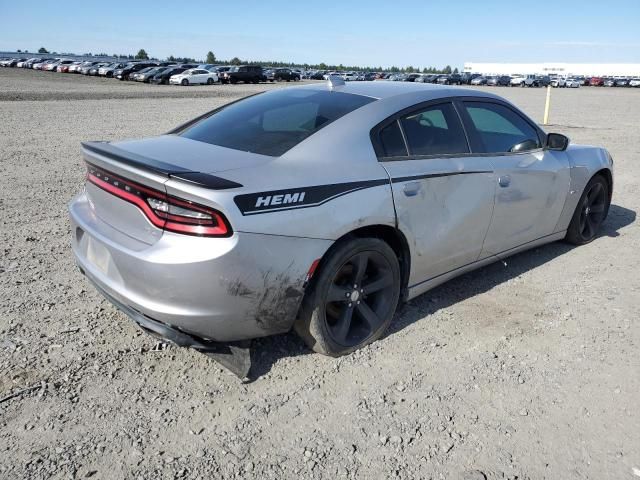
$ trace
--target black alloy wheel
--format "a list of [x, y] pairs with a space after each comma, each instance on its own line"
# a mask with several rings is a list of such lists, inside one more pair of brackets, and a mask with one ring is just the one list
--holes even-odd
[[608, 182], [600, 175], [596, 175], [588, 183], [578, 204], [568, 230], [566, 239], [572, 243], [579, 245], [585, 244], [590, 242], [595, 238], [600, 227], [606, 218], [609, 208], [610, 200]]
[[374, 251], [366, 251], [357, 254], [350, 258], [337, 272], [329, 288], [325, 306], [325, 319], [329, 333], [336, 342], [346, 347], [351, 347], [359, 344], [366, 340], [381, 327], [390, 308], [395, 308], [393, 291], [389, 288], [393, 285], [393, 276], [389, 262], [383, 255]]
[[354, 238], [337, 243], [322, 261], [322, 266], [307, 288], [299, 316], [295, 324], [295, 329], [311, 348], [317, 352], [332, 356], [341, 356], [352, 352], [381, 337], [390, 323], [398, 303], [400, 291], [400, 270], [397, 256], [388, 244], [378, 238]]

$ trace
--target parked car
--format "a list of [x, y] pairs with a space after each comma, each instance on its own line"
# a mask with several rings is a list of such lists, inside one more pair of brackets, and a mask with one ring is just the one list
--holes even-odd
[[[522, 251], [563, 239], [579, 246], [593, 241], [608, 213], [612, 189], [612, 159], [605, 148], [571, 145], [567, 136], [546, 132], [514, 105], [490, 93], [430, 88], [412, 83], [352, 82], [337, 88], [314, 85], [270, 90], [219, 108], [162, 136], [121, 142], [85, 142], [81, 148], [87, 167], [86, 185], [69, 206], [72, 251], [79, 269], [105, 297], [141, 327], [176, 344], [210, 352], [226, 347], [229, 368], [242, 377], [249, 373], [250, 359], [247, 339], [282, 333], [294, 329], [314, 351], [335, 357], [348, 354], [380, 338], [392, 322], [398, 303], [412, 299], [449, 279]], [[458, 117], [451, 96], [463, 111]], [[351, 158], [349, 168], [344, 168], [344, 158]]]
[[461, 85], [462, 81], [461, 74], [453, 74], [446, 75], [442, 75], [437, 79], [437, 83], [447, 85]]
[[[157, 75], [161, 75], [163, 72], [173, 70], [175, 67], [167, 66], [163, 66], [159, 67], [150, 67], [150, 70], [145, 69], [137, 73], [135, 77], [135, 81], [146, 83], [151, 83], [151, 80]], [[172, 74], [177, 74], [182, 72], [176, 72]]]
[[545, 87], [551, 84], [551, 80], [549, 76], [531, 75], [527, 75], [522, 86], [531, 87]]
[[221, 78], [223, 83], [229, 83], [234, 84], [239, 82], [250, 83], [258, 83], [266, 80], [261, 66], [244, 65], [230, 68], [230, 70], [224, 72]]
[[136, 81], [143, 75], [155, 70], [160, 67], [154, 66], [148, 66], [150, 67], [143, 68], [143, 69], [136, 72], [132, 72], [129, 76], [129, 80]]
[[99, 76], [104, 76], [108, 78], [112, 78], [115, 70], [123, 68], [127, 64], [120, 62], [114, 62], [107, 65], [105, 65], [99, 68], [98, 73]]
[[0, 66], [12, 68], [16, 66], [19, 62], [23, 62], [27, 60], [27, 58], [24, 58], [21, 57], [17, 58], [8, 58], [1, 61], [0, 62]]
[[615, 79], [611, 78], [608, 78], [604, 79], [603, 85], [606, 87], [614, 87], [615, 85]]
[[629, 79], [627, 78], [620, 78], [615, 80], [614, 85], [616, 87], [628, 87], [629, 85]]
[[67, 73], [69, 68], [69, 66], [73, 65], [75, 62], [72, 60], [61, 60], [56, 66], [55, 71], [61, 73]]
[[273, 73], [273, 80], [278, 81], [300, 81], [300, 75], [296, 72], [292, 71], [291, 69], [285, 68], [277, 68], [272, 71]]
[[461, 74], [461, 83], [464, 84], [470, 85], [472, 80], [483, 75], [476, 73], [474, 73], [465, 72]]
[[42, 58], [41, 61], [34, 63], [32, 67], [35, 70], [43, 70], [46, 65], [52, 62], [56, 62], [56, 59], [50, 58]]
[[486, 85], [489, 86], [497, 86], [498, 84], [498, 77], [496, 76], [487, 76], [486, 79]]
[[39, 58], [33, 58], [28, 60], [23, 64], [23, 68], [33, 69], [33, 67], [35, 64], [42, 63], [42, 62], [47, 59]]
[[106, 63], [100, 63], [93, 65], [89, 67], [87, 72], [86, 75], [93, 76], [99, 76], [99, 69], [104, 66], [109, 64], [105, 62]]
[[524, 87], [526, 78], [524, 75], [516, 74], [511, 76], [510, 85], [511, 86], [517, 86]]
[[182, 73], [187, 69], [180, 67], [167, 67], [166, 70], [161, 71], [157, 73], [150, 79], [150, 83], [157, 84], [163, 84], [168, 85], [170, 80], [171, 76], [176, 75]]
[[632, 87], [640, 87], [640, 78], [632, 78], [629, 82], [629, 86]]
[[417, 73], [411, 73], [406, 75], [404, 81], [409, 82], [415, 82], [417, 78], [421, 77], [421, 74]]
[[204, 69], [193, 68], [171, 76], [168, 83], [172, 84], [186, 86], [194, 84], [206, 84], [211, 85], [219, 81], [219, 78], [217, 74]]
[[113, 75], [116, 78], [121, 81], [128, 80], [130, 75], [143, 69], [153, 66], [157, 66], [157, 64], [153, 62], [148, 62], [131, 62], [126, 65], [122, 68], [114, 70]]
[[566, 78], [565, 86], [568, 88], [578, 88], [583, 84], [583, 80], [582, 79], [574, 78], [568, 78], [567, 80]]
[[556, 76], [557, 77], [550, 78], [550, 86], [554, 88], [565, 88], [566, 86], [566, 79], [562, 77]]
[[590, 80], [590, 86], [604, 86], [605, 80], [603, 77], [592, 77]]
[[85, 61], [83, 62], [77, 62], [69, 67], [68, 72], [69, 73], [80, 73], [80, 69], [83, 67], [93, 65], [99, 62], [89, 61]]
[[39, 59], [34, 57], [23, 61], [21, 61], [16, 64], [16, 68], [30, 68], [29, 65], [30, 64], [35, 62], [39, 60]]
[[45, 63], [42, 68], [43, 71], [55, 71], [58, 65], [62, 60], [56, 60], [54, 61]]
[[476, 86], [487, 85], [488, 79], [488, 77], [484, 76], [479, 76], [472, 79], [470, 84], [473, 86]]

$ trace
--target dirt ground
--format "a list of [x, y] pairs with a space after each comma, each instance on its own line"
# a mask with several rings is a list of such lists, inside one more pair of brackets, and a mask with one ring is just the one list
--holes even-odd
[[[607, 146], [616, 162], [613, 205], [601, 235], [590, 245], [576, 248], [560, 242], [523, 253], [450, 282], [408, 303], [398, 314], [384, 339], [346, 358], [334, 359], [311, 353], [293, 333], [256, 341], [253, 382], [243, 383], [204, 355], [181, 348], [153, 349], [157, 342], [102, 299], [73, 267], [66, 204], [82, 187], [84, 172], [78, 143], [85, 140], [110, 140], [159, 134], [224, 102], [271, 86], [162, 87], [70, 75], [0, 68], [0, 398], [29, 386], [34, 389], [0, 402], [0, 479], [126, 478], [141, 479], [198, 478], [298, 478], [509, 479], [631, 479], [640, 477], [640, 232], [635, 214], [640, 208], [640, 89], [586, 87], [552, 91], [551, 130], [567, 134], [575, 142]], [[537, 120], [541, 120], [545, 93], [543, 89], [495, 88]]]

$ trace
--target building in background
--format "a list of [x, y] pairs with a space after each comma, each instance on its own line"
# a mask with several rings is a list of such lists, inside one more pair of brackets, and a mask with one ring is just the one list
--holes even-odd
[[562, 76], [581, 75], [585, 76], [640, 77], [640, 63], [634, 64], [591, 64], [569, 63], [492, 63], [464, 62], [464, 72], [473, 73], [479, 73], [492, 75], [531, 74], [538, 74], [545, 75], [556, 74]]

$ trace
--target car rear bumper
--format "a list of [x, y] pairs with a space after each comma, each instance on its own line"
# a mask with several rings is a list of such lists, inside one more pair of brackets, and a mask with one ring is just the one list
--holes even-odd
[[229, 238], [203, 238], [166, 232], [152, 245], [138, 241], [115, 229], [97, 217], [84, 191], [73, 199], [69, 207], [72, 230], [72, 247], [76, 262], [85, 275], [116, 303], [164, 325], [209, 341], [227, 342], [254, 338], [288, 331], [292, 325], [303, 295], [305, 277], [314, 260], [321, 257], [333, 242], [325, 240], [236, 232]]

